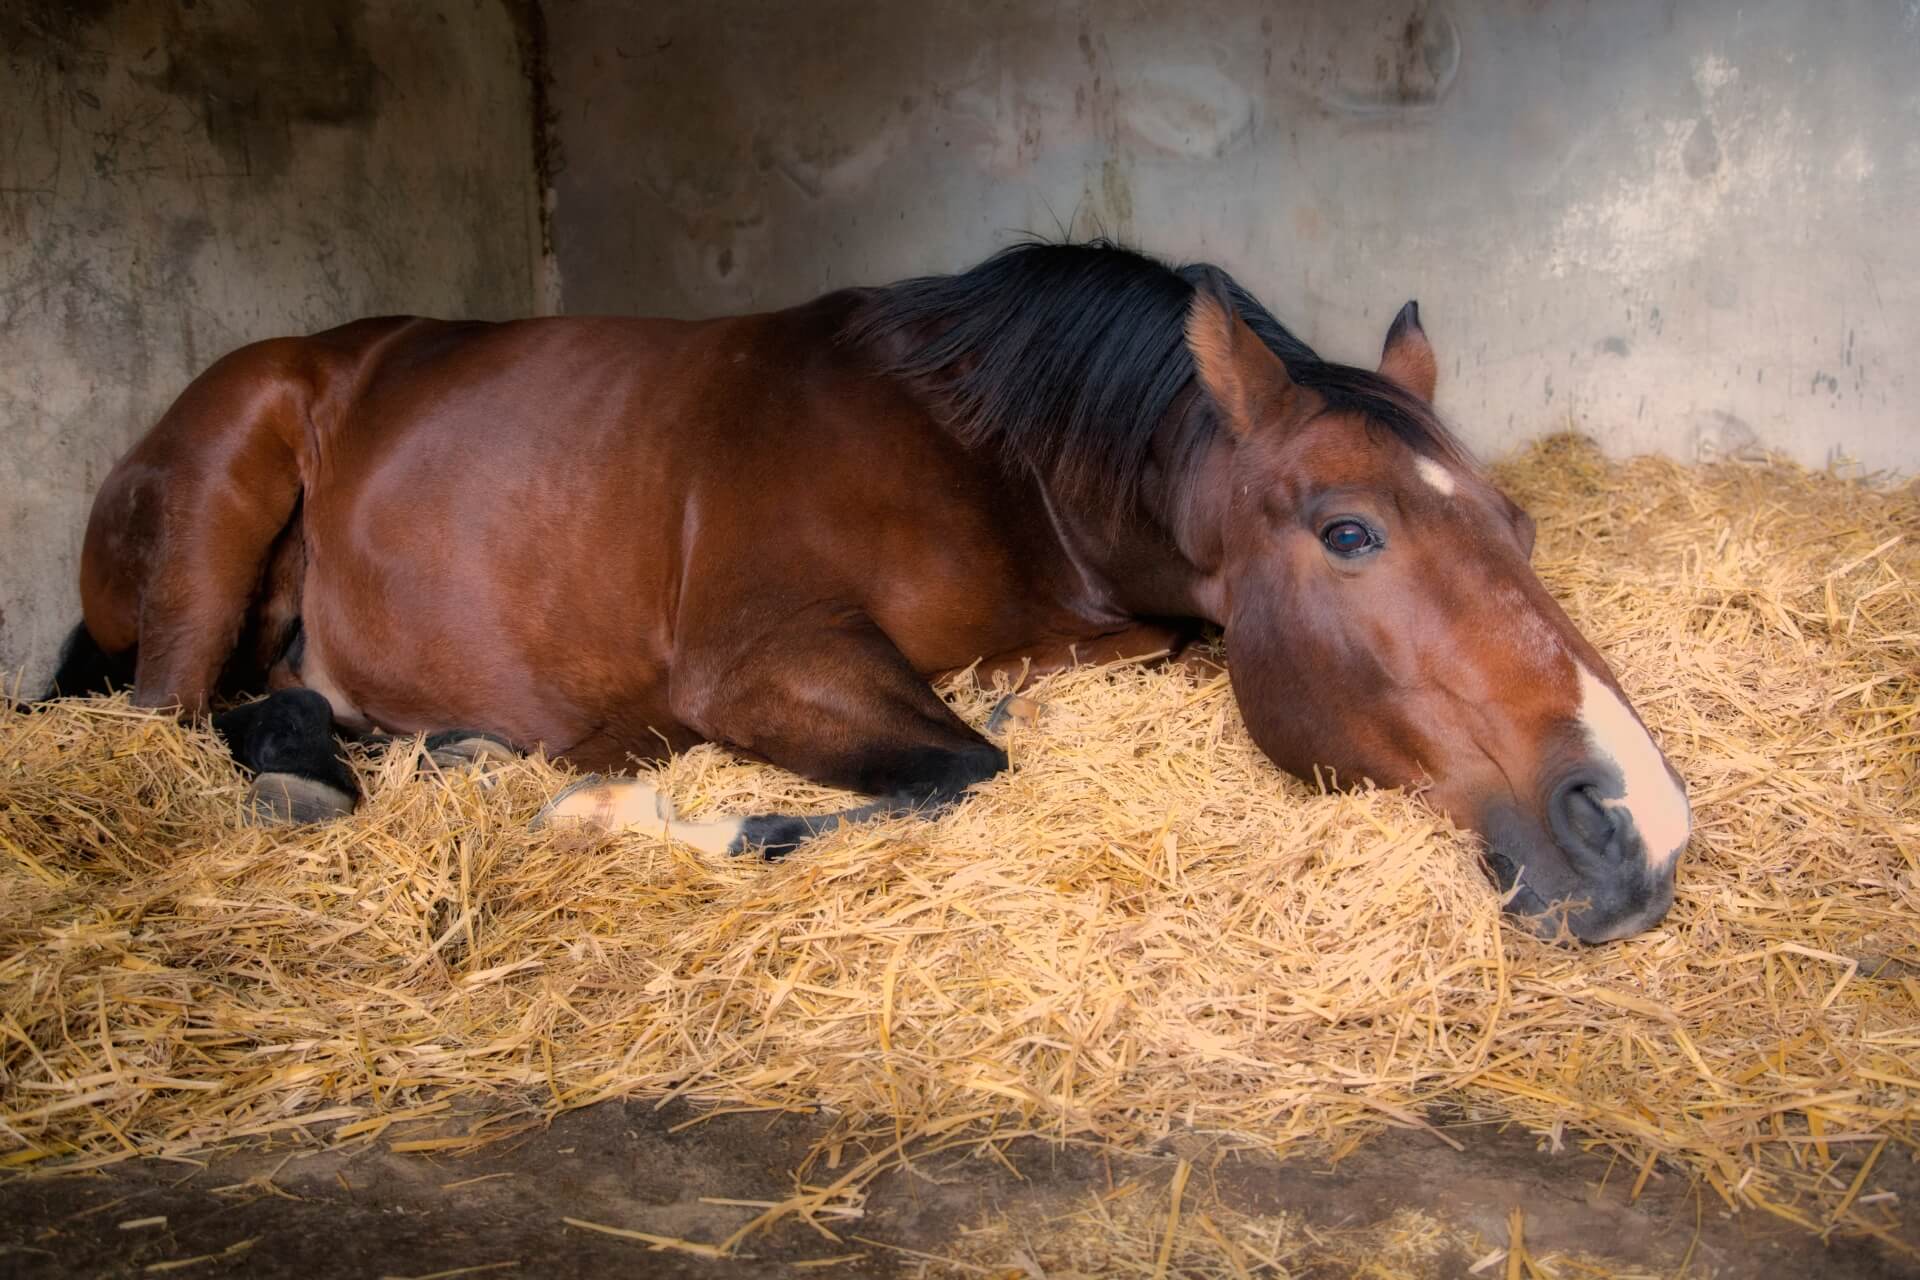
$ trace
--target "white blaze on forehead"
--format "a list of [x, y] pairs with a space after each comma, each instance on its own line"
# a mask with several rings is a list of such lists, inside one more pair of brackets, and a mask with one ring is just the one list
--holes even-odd
[[1584, 664], [1578, 664], [1581, 692], [1580, 718], [1596, 755], [1613, 764], [1623, 779], [1624, 795], [1618, 799], [1602, 798], [1603, 805], [1626, 809], [1641, 836], [1650, 863], [1656, 870], [1671, 864], [1686, 843], [1690, 830], [1690, 810], [1684, 791], [1675, 780], [1650, 735], [1619, 695], [1589, 672]]
[[1456, 482], [1454, 477], [1444, 465], [1433, 459], [1422, 455], [1415, 458], [1415, 466], [1418, 473], [1427, 484], [1444, 495], [1451, 496], [1456, 492]]

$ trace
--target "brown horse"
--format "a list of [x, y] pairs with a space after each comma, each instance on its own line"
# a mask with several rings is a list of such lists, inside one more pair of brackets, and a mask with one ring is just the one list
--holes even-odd
[[1378, 373], [1323, 361], [1213, 267], [1172, 269], [1127, 250], [1097, 245], [1021, 245], [963, 274], [832, 294], [787, 311], [701, 322], [568, 317], [496, 324], [384, 318], [239, 349], [202, 374], [102, 485], [86, 535], [81, 577], [84, 612], [56, 686], [71, 693], [102, 669], [130, 669], [135, 702], [202, 715], [221, 693], [276, 691], [216, 717], [266, 812], [300, 820], [351, 809], [356, 792], [333, 732], [422, 732], [453, 757], [496, 740], [605, 770], [709, 740], [877, 800], [862, 810], [816, 818], [763, 815], [695, 826], [677, 822], [649, 786], [599, 779], [556, 800], [550, 814], [646, 825], [715, 849], [783, 852], [851, 816], [943, 805], [1007, 766], [1006, 754], [952, 713], [927, 678], [975, 663], [1015, 670], [1176, 649], [1206, 621], [1224, 628], [1235, 698], [1258, 745], [1289, 773], [1425, 786], [1433, 804], [1486, 837], [1488, 862], [1512, 909], [1594, 942], [1629, 935], [1662, 919], [1691, 819], [1682, 787], [1608, 670], [1530, 570], [1532, 523], [1469, 459], [1431, 411], [1436, 361], [1410, 302], [1389, 329]]

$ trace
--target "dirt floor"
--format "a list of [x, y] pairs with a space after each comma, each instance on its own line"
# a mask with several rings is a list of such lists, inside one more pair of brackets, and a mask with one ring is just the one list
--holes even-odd
[[[1181, 1206], [1187, 1222], [1233, 1224], [1233, 1234], [1267, 1243], [1242, 1255], [1247, 1275], [1445, 1277], [1510, 1274], [1497, 1256], [1520, 1209], [1527, 1250], [1546, 1276], [1884, 1277], [1920, 1274], [1913, 1259], [1874, 1239], [1820, 1239], [1752, 1211], [1731, 1215], [1712, 1192], [1657, 1173], [1630, 1205], [1632, 1172], [1568, 1145], [1556, 1155], [1531, 1135], [1454, 1125], [1459, 1153], [1429, 1135], [1397, 1130], [1370, 1141], [1331, 1167], [1325, 1159], [1269, 1160], [1190, 1139], [1160, 1154], [1122, 1156], [1025, 1140], [1008, 1148], [1008, 1162], [950, 1152], [880, 1178], [857, 1215], [822, 1222], [839, 1240], [791, 1219], [747, 1240], [737, 1257], [713, 1260], [567, 1224], [566, 1218], [708, 1245], [724, 1239], [759, 1210], [714, 1200], [777, 1201], [825, 1125], [817, 1117], [725, 1114], [674, 1132], [694, 1112], [611, 1102], [560, 1117], [550, 1128], [455, 1159], [392, 1152], [385, 1144], [331, 1150], [263, 1146], [225, 1152], [204, 1165], [139, 1161], [84, 1175], [13, 1180], [0, 1185], [0, 1274], [23, 1277], [179, 1275], [446, 1277], [458, 1275], [806, 1276], [985, 1275], [1012, 1277], [1152, 1273], [1182, 1155], [1192, 1163]], [[1907, 1205], [1920, 1198], [1920, 1172], [1906, 1151], [1887, 1151], [1881, 1179]], [[1192, 1273], [1175, 1253], [1167, 1274]]]

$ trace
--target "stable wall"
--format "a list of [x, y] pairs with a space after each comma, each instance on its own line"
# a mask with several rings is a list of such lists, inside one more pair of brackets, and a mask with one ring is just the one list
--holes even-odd
[[1510, 0], [1486, 4], [1153, 0], [1063, 3], [663, 0], [648, 5], [558, 0], [547, 7], [560, 156], [554, 231], [566, 309], [694, 315], [785, 305], [830, 288], [966, 267], [1023, 232], [1106, 232], [1169, 257], [1222, 263], [1328, 357], [1370, 362], [1397, 307], [1414, 296], [1443, 362], [1441, 406], [1476, 448], [1494, 456], [1546, 431], [1581, 428], [1621, 453], [1662, 449], [1685, 459], [1758, 442], [1815, 464], [1844, 453], [1872, 467], [1920, 470], [1913, 354], [1920, 346], [1920, 10], [1915, 0]]
[[539, 242], [529, 83], [521, 68], [523, 23], [504, 0], [306, 0], [279, 6], [244, 0], [124, 0], [120, 3], [10, 0], [0, 10], [0, 674], [23, 672], [28, 693], [40, 688], [78, 611], [75, 571], [91, 494], [112, 463], [205, 365], [245, 341], [327, 327], [363, 315], [398, 311], [499, 318], [536, 309]]
[[[1484, 454], [1572, 425], [1623, 453], [1656, 449], [1689, 458], [1760, 443], [1817, 464], [1842, 453], [1873, 467], [1920, 471], [1911, 352], [1920, 348], [1920, 0], [1370, 2], [861, 0], [309, 0], [282, 6], [232, 0], [13, 0], [0, 9], [0, 665], [37, 688], [77, 610], [73, 577], [90, 494], [114, 459], [205, 364], [242, 342], [388, 311], [492, 317], [552, 309], [694, 315], [785, 305], [834, 287], [966, 267], [1023, 232], [1108, 233], [1171, 257], [1221, 262], [1328, 356], [1367, 362], [1399, 304], [1415, 296], [1443, 360], [1441, 406]], [[540, 202], [550, 159], [557, 278], [542, 258]], [[536, 137], [537, 82], [549, 90], [552, 127]]]

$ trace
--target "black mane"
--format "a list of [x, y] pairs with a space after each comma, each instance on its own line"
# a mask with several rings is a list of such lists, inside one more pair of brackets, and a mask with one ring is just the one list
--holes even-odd
[[[1374, 428], [1386, 430], [1423, 454], [1466, 463], [1466, 451], [1422, 402], [1377, 372], [1322, 360], [1225, 273], [1204, 263], [1175, 268], [1102, 239], [1083, 244], [1026, 243], [1006, 249], [965, 273], [910, 279], [872, 292], [846, 328], [847, 339], [866, 345], [887, 373], [903, 378], [928, 400], [949, 430], [969, 445], [997, 447], [1006, 457], [1125, 511], [1132, 511], [1159, 427], [1196, 377], [1184, 329], [1196, 286], [1215, 275], [1252, 331], [1283, 361], [1294, 381], [1317, 392], [1332, 410], [1356, 411]], [[1203, 451], [1219, 425], [1209, 401], [1201, 395], [1176, 424], [1169, 445], [1176, 468]]]

